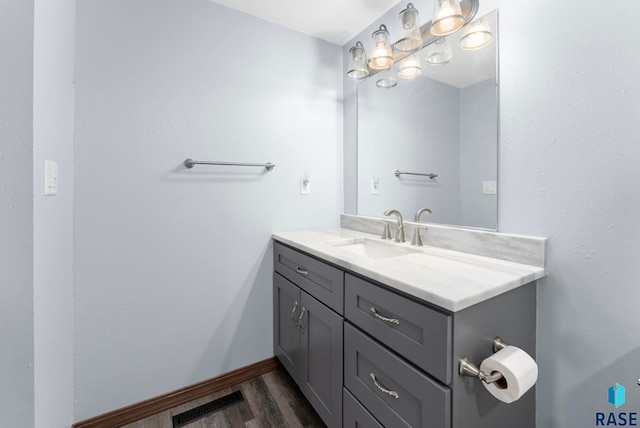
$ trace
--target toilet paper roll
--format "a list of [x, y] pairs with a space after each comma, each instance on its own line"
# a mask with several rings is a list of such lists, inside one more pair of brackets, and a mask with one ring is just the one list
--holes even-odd
[[506, 346], [506, 347], [487, 358], [480, 364], [480, 370], [488, 375], [496, 371], [501, 373], [503, 378], [496, 382], [488, 384], [483, 382], [486, 389], [495, 397], [499, 400], [506, 403], [511, 403], [517, 400], [525, 394], [537, 381], [538, 369], [536, 362], [532, 357], [520, 348], [513, 346]]

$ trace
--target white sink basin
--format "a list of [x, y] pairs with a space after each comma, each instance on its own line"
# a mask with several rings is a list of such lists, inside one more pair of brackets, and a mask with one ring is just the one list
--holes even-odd
[[377, 240], [365, 238], [352, 238], [341, 240], [327, 242], [331, 245], [341, 249], [361, 256], [365, 256], [374, 259], [382, 259], [416, 253], [420, 252], [420, 250], [404, 246], [394, 242], [385, 242], [381, 240]]

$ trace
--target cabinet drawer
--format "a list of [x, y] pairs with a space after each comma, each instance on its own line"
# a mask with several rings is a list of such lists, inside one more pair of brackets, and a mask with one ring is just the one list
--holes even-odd
[[344, 273], [340, 270], [309, 256], [275, 242], [274, 245], [274, 269], [279, 273], [297, 285], [302, 289], [341, 315], [343, 314], [344, 280]]
[[347, 323], [345, 323], [345, 355], [345, 386], [384, 427], [443, 428], [450, 428], [450, 390], [424, 374]]
[[384, 428], [349, 392], [346, 388], [343, 391], [343, 428]]
[[345, 317], [355, 325], [444, 383], [449, 384], [451, 380], [451, 316], [442, 313], [371, 283], [347, 274], [345, 281]]

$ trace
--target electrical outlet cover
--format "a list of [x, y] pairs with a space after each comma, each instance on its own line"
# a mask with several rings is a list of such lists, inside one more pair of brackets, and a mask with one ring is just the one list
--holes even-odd
[[311, 194], [311, 185], [310, 180], [302, 179], [300, 181], [300, 194], [303, 195], [307, 195]]

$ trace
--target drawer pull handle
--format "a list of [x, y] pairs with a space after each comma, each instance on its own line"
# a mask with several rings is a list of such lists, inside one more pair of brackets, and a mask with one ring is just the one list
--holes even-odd
[[304, 334], [305, 334], [305, 327], [303, 322], [303, 318], [307, 308], [303, 307], [302, 308], [300, 315], [298, 319], [298, 324], [301, 329], [301, 333]]
[[373, 307], [370, 308], [370, 309], [374, 316], [379, 319], [386, 322], [396, 325], [399, 325], [400, 323], [398, 319], [385, 317], [379, 314], [378, 314], [377, 310]]
[[309, 275], [309, 272], [307, 270], [301, 269], [298, 265], [296, 268], [296, 272], [302, 275], [307, 276]]
[[299, 304], [298, 301], [295, 301], [295, 303], [293, 309], [291, 313], [291, 317], [295, 326], [299, 325], [298, 324], [298, 322], [296, 318], [295, 313], [297, 309]]
[[370, 376], [372, 380], [375, 385], [380, 391], [389, 395], [397, 399], [399, 398], [399, 394], [397, 392], [389, 390], [380, 385], [377, 381], [376, 377], [374, 373], [370, 373]]

